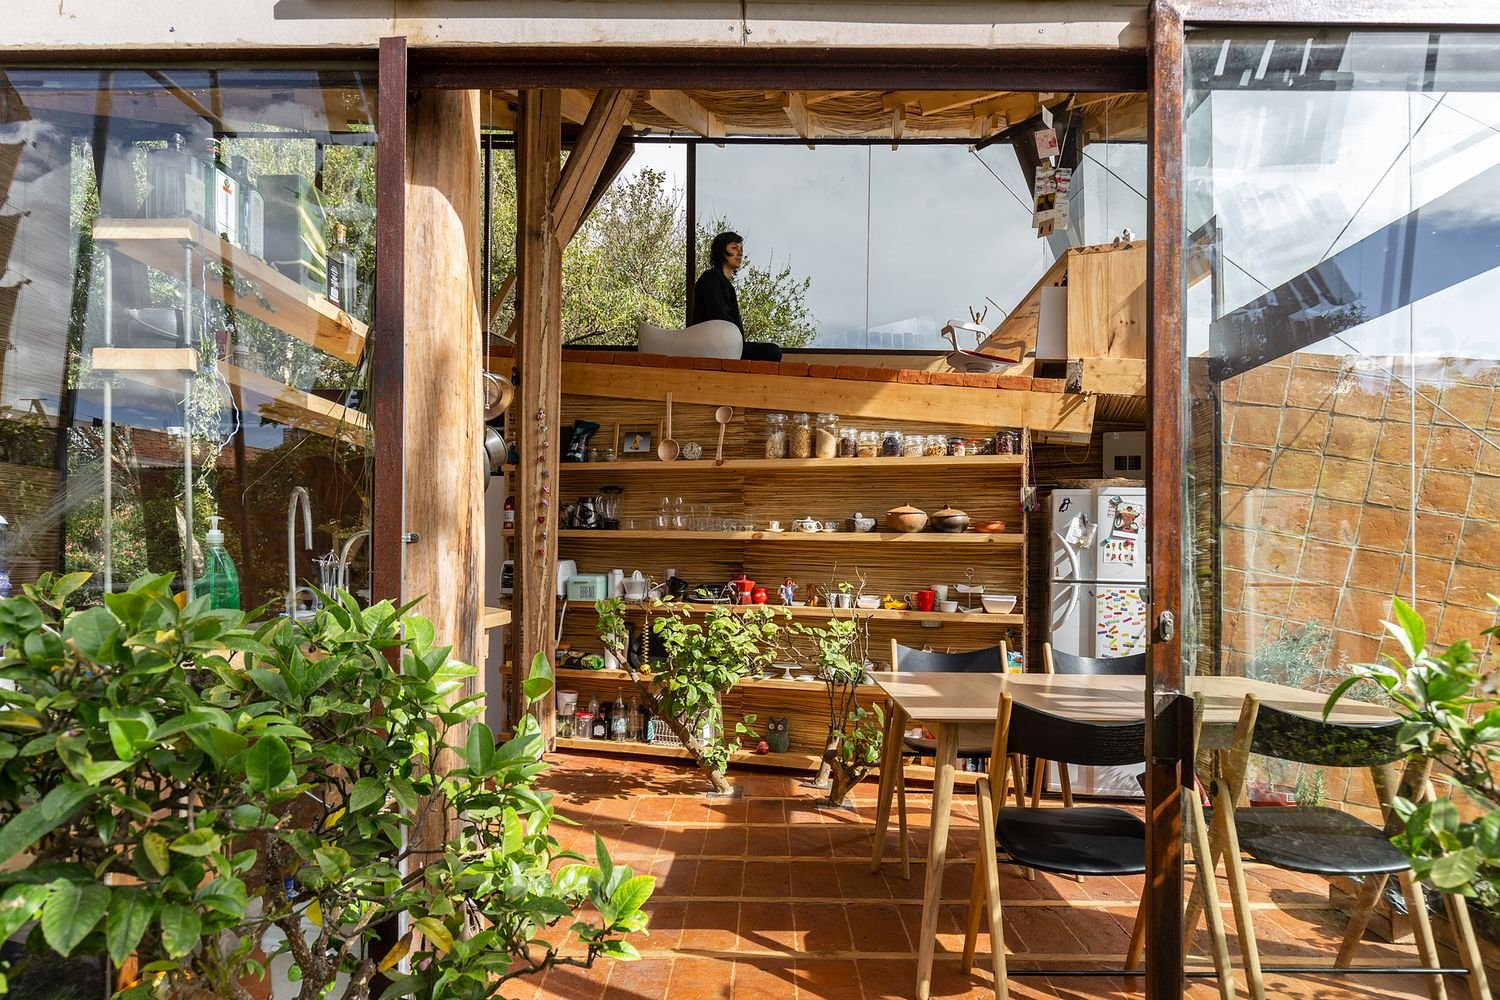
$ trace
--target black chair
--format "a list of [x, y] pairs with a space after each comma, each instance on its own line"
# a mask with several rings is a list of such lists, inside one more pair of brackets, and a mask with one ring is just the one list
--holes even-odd
[[[954, 652], [938, 652], [907, 647], [891, 640], [891, 662], [893, 670], [908, 673], [998, 673], [1004, 671], [1007, 654], [1006, 643], [968, 651]], [[898, 812], [903, 878], [910, 878], [910, 863], [905, 786], [905, 762], [909, 759], [935, 756], [936, 740], [907, 737], [901, 734], [890, 734], [902, 740], [902, 769], [897, 788]], [[962, 761], [986, 759], [991, 749], [993, 730], [983, 726], [968, 726], [961, 728], [958, 757]]]
[[[981, 863], [976, 868], [963, 959], [964, 971], [972, 969], [981, 912], [988, 910], [997, 999], [1006, 1000], [1008, 993], [998, 868], [1003, 853], [1005, 862], [1035, 870], [1070, 876], [1127, 876], [1145, 873], [1145, 823], [1132, 812], [1108, 806], [1070, 807], [1052, 809], [998, 807], [992, 790], [997, 781], [1003, 784], [1003, 770], [996, 764], [1015, 754], [1071, 764], [1106, 766], [1144, 763], [1145, 722], [1090, 722], [1053, 715], [1020, 704], [1007, 692], [1001, 696], [991, 754], [992, 770], [977, 781], [981, 834]], [[1127, 970], [1139, 966], [1144, 947], [1144, 924], [1138, 911], [1126, 958]]]
[[[1043, 644], [1043, 664], [1045, 673], [1075, 676], [1139, 676], [1144, 678], [1147, 665], [1145, 653], [1115, 658], [1087, 657], [1055, 650], [1049, 642]], [[1049, 762], [1045, 760], [1038, 760], [1033, 774], [1032, 805], [1038, 806], [1042, 791], [1045, 787]], [[1067, 806], [1073, 806], [1073, 796], [1068, 768], [1058, 765], [1059, 786], [1063, 802]]]
[[[1196, 848], [1202, 904], [1217, 906], [1214, 875], [1220, 855], [1225, 859], [1245, 972], [1254, 998], [1264, 1000], [1266, 995], [1241, 855], [1272, 867], [1329, 877], [1359, 877], [1363, 883], [1334, 964], [1347, 967], [1391, 875], [1398, 877], [1424, 968], [1441, 967], [1425, 903], [1406, 857], [1389, 840], [1401, 826], [1399, 818], [1381, 828], [1340, 810], [1315, 805], [1241, 806], [1250, 753], [1316, 767], [1371, 768], [1381, 807], [1389, 817], [1396, 784], [1386, 767], [1404, 759], [1399, 744], [1400, 720], [1377, 723], [1340, 723], [1305, 717], [1263, 704], [1251, 693], [1243, 704], [1234, 744], [1223, 763], [1224, 776], [1213, 781], [1213, 818], [1205, 819], [1200, 804], [1190, 796], [1198, 829], [1212, 831]], [[1448, 903], [1474, 996], [1488, 996], [1482, 965], [1465, 910]], [[1224, 990], [1233, 990], [1221, 922], [1209, 921]], [[1436, 999], [1447, 996], [1440, 974], [1427, 974], [1428, 993]], [[1425, 793], [1428, 777], [1424, 773], [1405, 776], [1418, 797]], [[1202, 855], [1205, 849], [1212, 860], [1205, 866]]]

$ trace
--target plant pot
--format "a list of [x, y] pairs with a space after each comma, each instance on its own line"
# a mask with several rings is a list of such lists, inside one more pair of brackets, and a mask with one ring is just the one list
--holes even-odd
[[1292, 806], [1296, 804], [1294, 787], [1289, 785], [1273, 784], [1250, 782], [1247, 787], [1247, 794], [1250, 804], [1257, 807], [1274, 806]]

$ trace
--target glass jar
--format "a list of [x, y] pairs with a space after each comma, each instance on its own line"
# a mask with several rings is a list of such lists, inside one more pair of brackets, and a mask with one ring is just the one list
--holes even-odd
[[806, 413], [798, 413], [791, 416], [787, 435], [787, 456], [794, 459], [807, 459], [813, 456], [813, 433], [811, 417]]
[[765, 420], [765, 444], [764, 457], [768, 459], [779, 459], [787, 457], [787, 447], [786, 414], [777, 412], [766, 413]]
[[843, 425], [839, 428], [838, 457], [843, 458], [849, 458], [858, 457], [859, 451], [859, 432], [853, 426]]
[[924, 453], [926, 436], [919, 433], [904, 434], [902, 446], [902, 457], [919, 457]]
[[981, 455], [985, 453], [984, 447], [980, 440], [975, 438], [970, 438], [965, 441], [966, 451], [968, 455]]
[[839, 419], [838, 415], [830, 413], [819, 413], [816, 418], [816, 426], [814, 434], [814, 454], [816, 458], [825, 459], [837, 457], [838, 451], [838, 433]]
[[858, 432], [857, 458], [874, 458], [880, 456], [881, 434], [874, 430], [864, 430]]
[[1018, 452], [1019, 436], [1015, 431], [1003, 430], [997, 432], [995, 436], [996, 455], [1011, 455]]
[[929, 457], [946, 456], [948, 444], [946, 437], [941, 434], [931, 434], [926, 437], [923, 455]]
[[965, 439], [958, 437], [949, 438], [948, 445], [948, 454], [960, 457], [965, 456], [967, 452]]
[[882, 432], [880, 451], [880, 457], [900, 457], [903, 450], [903, 433], [898, 430], [887, 430]]

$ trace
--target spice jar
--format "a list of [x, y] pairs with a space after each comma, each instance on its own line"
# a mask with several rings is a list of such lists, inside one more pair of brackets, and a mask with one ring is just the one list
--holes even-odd
[[794, 459], [805, 459], [813, 456], [813, 435], [811, 417], [806, 413], [798, 413], [791, 416], [787, 437], [787, 455]]
[[958, 437], [949, 438], [948, 445], [948, 454], [960, 457], [965, 456], [967, 452], [965, 439]]
[[839, 419], [838, 415], [830, 413], [819, 413], [816, 418], [816, 426], [814, 436], [814, 453], [817, 458], [823, 459], [836, 457], [838, 453], [838, 429]]
[[1018, 436], [1015, 432], [1003, 430], [995, 433], [995, 449], [997, 455], [1011, 455], [1017, 452]]
[[788, 445], [786, 426], [787, 419], [785, 413], [774, 412], [765, 414], [765, 445], [764, 456], [768, 459], [786, 458]]
[[933, 434], [926, 437], [923, 455], [930, 457], [943, 456], [947, 454], [947, 439], [942, 434]]
[[925, 435], [916, 433], [903, 435], [902, 456], [907, 457], [919, 457], [923, 454], [925, 446]]
[[903, 433], [898, 430], [887, 430], [882, 433], [880, 451], [880, 457], [898, 457], [902, 454], [903, 446]]
[[967, 455], [973, 456], [984, 454], [980, 440], [973, 438], [965, 439], [965, 447]]
[[880, 433], [874, 430], [866, 430], [858, 432], [858, 443], [857, 458], [873, 458], [880, 456], [881, 437]]
[[859, 453], [859, 433], [856, 428], [848, 425], [842, 425], [839, 430], [838, 457], [843, 458], [857, 457]]

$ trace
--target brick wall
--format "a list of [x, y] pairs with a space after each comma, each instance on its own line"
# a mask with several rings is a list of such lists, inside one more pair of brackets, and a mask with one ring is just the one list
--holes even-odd
[[1382, 635], [1393, 593], [1413, 600], [1437, 643], [1475, 637], [1496, 619], [1487, 592], [1500, 592], [1500, 447], [1487, 441], [1500, 422], [1496, 401], [1500, 363], [1452, 359], [1417, 359], [1295, 354], [1222, 384], [1223, 638], [1230, 672], [1241, 672], [1267, 644], [1311, 622], [1330, 630], [1328, 669], [1396, 650]]

